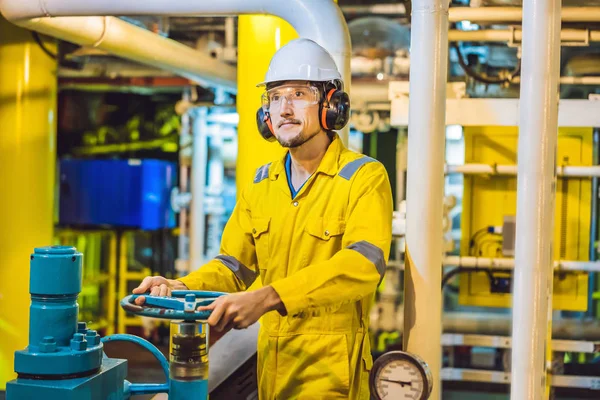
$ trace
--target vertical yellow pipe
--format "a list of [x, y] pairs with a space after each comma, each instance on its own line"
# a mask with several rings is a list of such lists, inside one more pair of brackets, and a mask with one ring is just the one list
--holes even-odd
[[[36, 246], [52, 244], [53, 220], [53, 193], [55, 162], [56, 71], [57, 63], [42, 51], [32, 38], [29, 31], [16, 27], [0, 17], [0, 241], [0, 390], [5, 390], [6, 382], [14, 378], [13, 367], [14, 352], [28, 345], [29, 292], [29, 255]], [[46, 47], [55, 52], [55, 47], [48, 43]]]
[[267, 163], [284, 151], [277, 143], [269, 143], [260, 136], [256, 124], [256, 112], [261, 104], [260, 98], [264, 88], [256, 88], [256, 84], [263, 81], [271, 58], [277, 50], [291, 40], [297, 38], [297, 34], [292, 26], [280, 18], [268, 16], [252, 16], [239, 16], [238, 27], [238, 84], [237, 109], [240, 119], [238, 129], [238, 155], [236, 169], [236, 181], [238, 193], [251, 182], [258, 167]]

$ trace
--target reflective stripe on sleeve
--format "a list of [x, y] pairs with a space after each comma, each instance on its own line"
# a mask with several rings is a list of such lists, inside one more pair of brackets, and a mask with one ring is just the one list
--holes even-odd
[[235, 258], [231, 256], [219, 255], [214, 258], [222, 263], [234, 273], [238, 279], [239, 279], [248, 287], [254, 282], [257, 276], [257, 273], [244, 265]]
[[370, 261], [374, 264], [381, 278], [383, 278], [385, 273], [386, 268], [384, 255], [382, 250], [378, 247], [366, 241], [359, 241], [348, 246], [347, 248], [358, 252], [364, 256]]

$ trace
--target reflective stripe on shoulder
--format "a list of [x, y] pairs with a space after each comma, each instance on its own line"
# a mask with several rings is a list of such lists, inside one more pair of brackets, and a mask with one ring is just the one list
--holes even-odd
[[247, 267], [236, 259], [235, 257], [223, 255], [219, 255], [215, 257], [215, 260], [218, 260], [234, 273], [237, 278], [241, 281], [248, 287], [254, 282], [257, 276], [256, 272]]
[[358, 252], [361, 254], [374, 264], [382, 280], [384, 276], [386, 268], [384, 255], [382, 250], [378, 247], [366, 241], [359, 241], [348, 246], [347, 248]]
[[372, 162], [378, 161], [368, 156], [365, 156], [358, 159], [352, 161], [346, 164], [339, 173], [338, 175], [347, 180], [350, 180], [351, 178], [356, 172], [360, 167], [367, 163]]
[[260, 182], [266, 178], [268, 177], [269, 168], [271, 164], [272, 163], [269, 163], [258, 168], [257, 170], [253, 181], [255, 184]]

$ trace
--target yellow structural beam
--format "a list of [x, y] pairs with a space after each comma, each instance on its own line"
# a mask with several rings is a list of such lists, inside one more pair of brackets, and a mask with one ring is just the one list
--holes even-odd
[[[6, 382], [14, 378], [13, 367], [14, 351], [27, 347], [28, 341], [29, 297], [29, 255], [36, 246], [52, 244], [53, 218], [53, 191], [55, 168], [56, 94], [57, 90], [56, 61], [43, 52], [33, 39], [29, 31], [17, 27], [0, 18], [0, 173], [1, 178], [0, 193], [0, 390], [5, 390]], [[50, 42], [46, 46], [52, 51], [57, 50]]]
[[236, 180], [238, 193], [253, 179], [255, 172], [258, 167], [271, 161], [284, 151], [277, 143], [269, 143], [260, 136], [256, 123], [256, 113], [261, 104], [261, 95], [265, 89], [256, 87], [257, 84], [263, 81], [271, 58], [277, 50], [291, 40], [297, 38], [297, 34], [291, 25], [279, 18], [268, 16], [251, 16], [239, 16], [238, 27], [238, 81], [237, 110], [240, 118], [238, 129], [238, 156], [236, 168]]

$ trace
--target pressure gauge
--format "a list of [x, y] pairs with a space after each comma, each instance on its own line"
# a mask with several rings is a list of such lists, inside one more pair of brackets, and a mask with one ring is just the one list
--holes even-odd
[[401, 351], [391, 351], [381, 356], [376, 360], [370, 373], [370, 388], [372, 397], [378, 400], [402, 400], [406, 399], [417, 400], [424, 400], [428, 399], [431, 393], [433, 381], [431, 373], [426, 363], [417, 356]]

